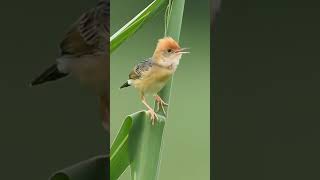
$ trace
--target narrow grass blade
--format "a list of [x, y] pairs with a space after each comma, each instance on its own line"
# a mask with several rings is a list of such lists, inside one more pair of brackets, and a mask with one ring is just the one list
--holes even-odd
[[110, 41], [111, 42], [110, 47], [110, 51], [111, 53], [118, 47], [128, 38], [134, 34], [138, 29], [142, 27], [142, 25], [154, 15], [158, 12], [162, 10], [165, 6], [167, 4], [168, 0], [155, 0], [137, 15], [113, 35], [111, 36]]

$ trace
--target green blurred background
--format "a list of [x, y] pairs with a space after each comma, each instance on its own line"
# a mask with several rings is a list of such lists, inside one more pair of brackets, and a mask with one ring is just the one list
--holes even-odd
[[94, 156], [105, 153], [106, 147], [106, 136], [102, 128], [99, 113], [98, 98], [92, 95], [90, 91], [82, 88], [76, 80], [69, 78], [42, 86], [32, 88], [28, 88], [28, 82], [54, 62], [59, 53], [58, 45], [69, 26], [87, 9], [95, 6], [96, 1], [92, 0], [60, 0], [52, 1], [31, 0], [27, 1], [1, 1], [0, 14], [1, 29], [0, 37], [1, 41], [0, 80], [0, 103], [1, 107], [0, 114], [0, 140], [1, 144], [0, 163], [1, 168], [0, 179], [47, 179], [53, 172]]
[[[184, 16], [180, 38], [180, 45], [183, 47], [190, 47], [191, 54], [183, 56], [175, 76], [171, 96], [171, 102], [169, 112], [169, 117], [165, 128], [164, 137], [164, 141], [161, 164], [160, 175], [161, 180], [175, 179], [192, 180], [198, 179], [200, 180], [209, 179], [210, 173], [210, 168], [209, 164], [210, 158], [210, 119], [209, 121], [210, 113], [210, 76], [210, 24], [209, 1], [186, 1]], [[111, 142], [114, 139], [122, 123], [126, 116], [137, 111], [145, 108], [141, 102], [137, 91], [132, 87], [120, 90], [119, 87], [128, 79], [128, 74], [136, 63], [152, 55], [158, 39], [163, 37], [164, 31], [164, 11], [156, 16], [112, 54], [111, 59], [111, 134]], [[112, 34], [120, 28], [152, 1], [140, 0], [133, 1], [127, 0], [111, 0], [111, 30]], [[129, 179], [130, 172], [128, 169], [121, 178], [123, 180]], [[153, 104], [152, 98], [149, 96], [149, 102]]]

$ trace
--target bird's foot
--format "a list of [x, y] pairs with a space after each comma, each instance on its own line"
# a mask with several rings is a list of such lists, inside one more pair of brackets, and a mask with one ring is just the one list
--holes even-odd
[[166, 110], [165, 112], [164, 106], [168, 106], [168, 104], [163, 101], [159, 95], [157, 95], [156, 94], [155, 99], [157, 103], [157, 111], [159, 111], [160, 106], [164, 114], [166, 114]]
[[152, 125], [154, 125], [156, 120], [158, 120], [158, 116], [157, 115], [154, 111], [153, 109], [149, 109], [147, 112], [150, 114], [150, 118], [152, 123]]

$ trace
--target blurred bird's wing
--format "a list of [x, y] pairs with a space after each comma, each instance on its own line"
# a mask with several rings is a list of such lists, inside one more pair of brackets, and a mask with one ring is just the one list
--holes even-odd
[[148, 71], [153, 65], [152, 59], [149, 59], [145, 60], [137, 64], [130, 73], [129, 75], [129, 79], [135, 80], [136, 79], [140, 79], [142, 78], [144, 73]]
[[96, 7], [89, 10], [84, 13], [69, 29], [60, 45], [61, 55], [67, 55], [80, 56], [90, 54], [90, 55], [98, 53], [103, 53], [109, 50], [107, 45], [109, 42], [109, 13], [110, 5], [109, 1], [105, 0], [100, 0]]

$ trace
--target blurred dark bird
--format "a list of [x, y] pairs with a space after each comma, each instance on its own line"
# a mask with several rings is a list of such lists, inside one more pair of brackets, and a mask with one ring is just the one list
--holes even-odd
[[99, 96], [104, 128], [109, 132], [109, 54], [109, 29], [110, 5], [109, 0], [100, 0], [94, 8], [88, 10], [73, 24], [71, 26], [65, 35], [60, 45], [60, 56], [56, 59], [56, 63], [52, 65], [30, 83], [31, 86], [39, 85], [48, 82], [58, 80], [71, 74], [78, 78], [82, 83], [90, 87]]
[[220, 12], [221, 6], [221, 0], [212, 0], [212, 7], [213, 5], [212, 9], [211, 13], [212, 11], [211, 20], [211, 27], [213, 27], [213, 30], [215, 28], [216, 20], [217, 17]]

